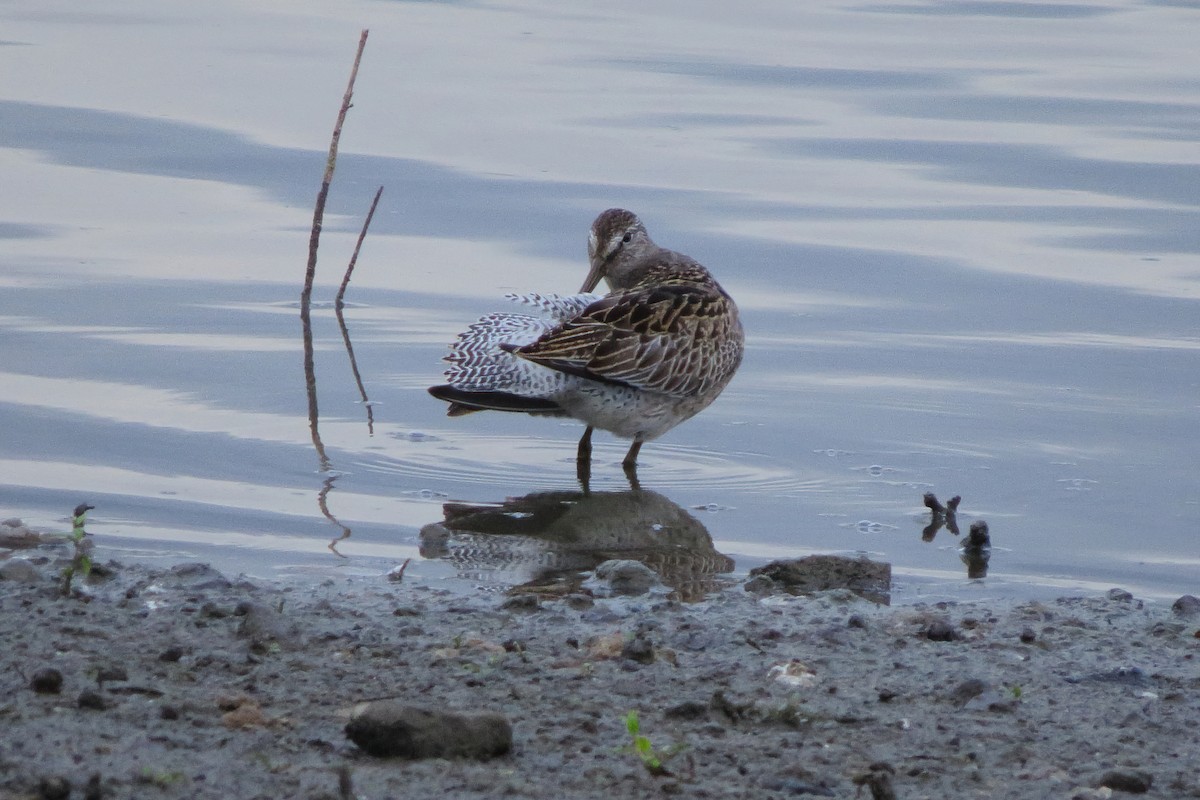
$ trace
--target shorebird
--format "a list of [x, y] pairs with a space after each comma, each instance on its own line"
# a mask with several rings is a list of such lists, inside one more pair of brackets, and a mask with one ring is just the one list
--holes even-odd
[[[587, 424], [577, 450], [581, 479], [590, 463], [592, 433], [596, 427], [633, 440], [622, 465], [632, 480], [642, 442], [655, 439], [710, 405], [730, 381], [743, 358], [744, 335], [736, 305], [705, 267], [690, 257], [656, 245], [635, 213], [622, 209], [608, 209], [592, 223], [588, 244], [590, 268], [579, 294], [565, 296], [533, 294], [506, 296], [537, 313], [498, 312], [484, 316], [459, 335], [446, 358], [448, 383], [427, 390], [435, 397], [449, 402], [449, 417], [487, 410], [571, 417]], [[603, 278], [611, 291], [606, 296], [592, 293]]]

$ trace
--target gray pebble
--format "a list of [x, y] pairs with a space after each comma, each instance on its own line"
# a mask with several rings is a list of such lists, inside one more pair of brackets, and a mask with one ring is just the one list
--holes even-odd
[[743, 589], [748, 593], [756, 595], [768, 595], [780, 590], [776, 582], [769, 577], [761, 574], [749, 578], [743, 585]]
[[1173, 613], [1177, 616], [1187, 618], [1200, 616], [1200, 599], [1192, 595], [1183, 595], [1174, 602], [1172, 606]]
[[622, 596], [633, 596], [645, 594], [661, 582], [658, 574], [641, 562], [629, 559], [618, 559], [606, 561], [597, 566], [594, 574], [597, 581], [601, 582], [611, 595]]
[[82, 709], [97, 710], [105, 710], [108, 706], [103, 696], [97, 691], [90, 689], [85, 689], [80, 694], [77, 700], [77, 706]]
[[0, 563], [0, 580], [12, 581], [20, 583], [37, 583], [40, 579], [40, 573], [27, 559], [17, 558]]
[[172, 567], [162, 575], [161, 583], [174, 588], [185, 588], [193, 591], [207, 589], [227, 589], [232, 585], [228, 578], [206, 563], [193, 563], [180, 564]]
[[961, 707], [974, 698], [982, 694], [987, 688], [985, 683], [979, 679], [969, 679], [959, 684], [950, 694], [950, 698], [952, 702]]
[[1153, 782], [1153, 778], [1150, 773], [1140, 770], [1130, 769], [1126, 770], [1114, 770], [1107, 773], [1099, 780], [1100, 787], [1106, 787], [1119, 791], [1139, 794], [1148, 792]]
[[288, 619], [277, 610], [264, 604], [247, 601], [239, 604], [237, 613], [244, 618], [236, 631], [239, 638], [249, 640], [252, 651], [265, 652], [276, 646], [283, 649], [295, 649], [302, 645], [302, 637]]
[[568, 606], [576, 610], [581, 610], [591, 608], [594, 604], [594, 600], [590, 595], [579, 593], [573, 593], [565, 596], [563, 600]]
[[0, 522], [0, 546], [13, 549], [28, 548], [35, 547], [42, 543], [44, 537], [40, 534], [24, 525], [20, 519], [12, 518]]

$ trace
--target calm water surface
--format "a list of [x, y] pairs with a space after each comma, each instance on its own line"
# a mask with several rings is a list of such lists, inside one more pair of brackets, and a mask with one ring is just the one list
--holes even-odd
[[[610, 3], [597, 10], [569, 10], [556, 3], [444, 4], [398, 2], [161, 4], [127, 0], [99, 12], [46, 4], [0, 8], [0, 408], [0, 515], [63, 531], [70, 508], [87, 500], [103, 557], [171, 562], [193, 557], [253, 575], [307, 579], [346, 572], [373, 574], [412, 558], [406, 576], [458, 586], [504, 586], [556, 569], [586, 569], [595, 553], [640, 553], [699, 593], [713, 574], [807, 553], [864, 553], [893, 564], [893, 599], [1023, 596], [1121, 586], [1155, 599], [1200, 589], [1200, 91], [1199, 10], [1172, 3], [754, 3]], [[714, 407], [642, 450], [640, 495], [631, 495], [618, 465], [627, 444], [598, 434], [592, 497], [579, 498], [573, 472], [578, 424], [498, 415], [448, 419], [423, 388], [438, 381], [446, 342], [509, 291], [574, 291], [584, 275], [586, 229], [597, 212], [618, 204], [639, 212], [656, 240], [706, 262], [741, 304], [749, 346], [740, 374]], [[329, 204], [314, 319], [317, 437], [311, 428], [297, 303], [313, 200], [360, 28], [371, 31]], [[922, 542], [923, 492], [962, 496], [960, 524], [986, 518], [996, 546], [986, 580], [971, 580], [948, 531]], [[330, 302], [375, 187], [386, 191], [354, 275], [345, 316], [361, 390]]]

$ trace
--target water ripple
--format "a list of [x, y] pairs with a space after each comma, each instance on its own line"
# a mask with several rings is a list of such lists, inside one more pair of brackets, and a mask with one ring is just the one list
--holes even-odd
[[[443, 435], [396, 441], [404, 451], [355, 464], [357, 470], [388, 475], [409, 483], [434, 486], [456, 483], [493, 486], [509, 477], [518, 477], [523, 484], [571, 484], [575, 482], [574, 442], [493, 436]], [[642, 451], [638, 475], [645, 486], [659, 490], [703, 488], [774, 494], [817, 492], [826, 490], [826, 479], [814, 475], [805, 475], [765, 457], [749, 454], [723, 454], [686, 446], [653, 443]], [[594, 484], [625, 483], [620, 461], [625, 451], [622, 445], [597, 444], [593, 455], [592, 474]]]

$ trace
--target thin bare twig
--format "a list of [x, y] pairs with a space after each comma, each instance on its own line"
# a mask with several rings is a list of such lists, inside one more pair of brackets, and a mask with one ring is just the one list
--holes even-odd
[[309, 307], [317, 260], [317, 253], [325, 206], [335, 167], [340, 136], [344, 122], [352, 101], [353, 89], [369, 30], [363, 29], [349, 80], [332, 136], [322, 186], [317, 196], [312, 227], [310, 235], [309, 252], [304, 288], [301, 297], [301, 308], [304, 313]]
[[336, 297], [335, 307], [340, 310], [344, 305], [343, 300], [362, 245], [384, 188], [381, 184], [375, 195], [365, 219], [349, 262], [342, 282]]

